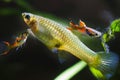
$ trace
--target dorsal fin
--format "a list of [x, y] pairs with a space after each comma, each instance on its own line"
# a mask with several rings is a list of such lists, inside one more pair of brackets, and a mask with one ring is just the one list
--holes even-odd
[[81, 28], [86, 27], [86, 25], [81, 19], [79, 22], [79, 27]]

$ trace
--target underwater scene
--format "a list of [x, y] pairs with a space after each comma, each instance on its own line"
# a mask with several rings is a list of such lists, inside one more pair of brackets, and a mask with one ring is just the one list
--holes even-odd
[[0, 43], [0, 80], [120, 80], [120, 50], [120, 46], [119, 48], [120, 42], [120, 13], [119, 9], [120, 1], [116, 0], [91, 0], [93, 1], [85, 0], [1, 0], [0, 3]]

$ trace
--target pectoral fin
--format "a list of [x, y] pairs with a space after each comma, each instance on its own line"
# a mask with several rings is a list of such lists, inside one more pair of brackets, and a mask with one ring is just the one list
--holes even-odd
[[56, 48], [52, 49], [53, 54], [54, 53], [57, 53], [58, 57], [58, 59], [61, 64], [68, 60], [73, 59], [73, 57], [70, 53], [66, 51], [60, 50], [57, 48]]

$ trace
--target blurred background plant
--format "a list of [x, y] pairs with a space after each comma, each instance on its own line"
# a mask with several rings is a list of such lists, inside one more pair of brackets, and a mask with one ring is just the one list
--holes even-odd
[[[26, 26], [23, 21], [21, 15], [22, 12], [29, 12], [52, 18], [62, 23], [63, 24], [68, 25], [71, 18], [74, 22], [78, 23], [79, 19], [81, 19], [86, 22], [87, 25], [103, 32], [105, 32], [112, 21], [120, 17], [120, 12], [119, 10], [120, 6], [120, 1], [118, 0], [94, 0], [90, 1], [86, 0], [1, 0], [0, 3], [0, 31], [0, 41], [13, 41], [14, 37], [15, 34], [19, 33], [24, 30], [26, 30]], [[2, 56], [0, 56], [0, 79], [2, 80], [6, 80], [10, 79], [15, 80], [43, 80], [50, 80], [54, 79], [57, 75], [72, 65], [79, 60], [73, 56], [72, 59], [68, 60], [63, 64], [58, 63], [57, 55], [51, 53], [43, 44], [36, 40], [32, 38], [29, 38], [26, 43], [22, 48], [17, 51], [15, 50], [11, 50], [8, 55]], [[82, 80], [96, 80], [89, 70], [87, 66], [86, 68], [82, 70], [82, 71], [72, 78], [72, 80], [77, 80], [81, 79]], [[116, 38], [108, 42], [111, 51], [115, 52], [119, 54], [120, 54], [119, 48], [120, 42], [120, 36], [119, 31], [115, 36]], [[115, 75], [111, 80], [120, 80], [119, 76], [120, 74], [120, 69], [118, 69], [116, 74]], [[96, 44], [94, 44], [90, 47], [96, 46]]]

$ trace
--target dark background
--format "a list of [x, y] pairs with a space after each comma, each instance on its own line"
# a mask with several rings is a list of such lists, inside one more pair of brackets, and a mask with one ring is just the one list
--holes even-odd
[[[102, 31], [105, 31], [108, 26], [110, 25], [111, 21], [120, 17], [120, 0], [1, 0], [0, 3], [0, 41], [7, 41], [11, 42], [15, 40], [14, 39], [13, 36], [25, 30], [26, 30], [26, 26], [22, 18], [21, 13], [23, 12], [27, 12], [38, 13], [38, 11], [47, 13], [47, 14], [51, 14], [65, 20], [69, 21], [71, 18], [74, 22], [78, 23], [78, 20], [81, 19], [88, 23], [88, 25], [92, 25], [95, 29], [98, 29]], [[60, 73], [78, 61], [79, 61], [77, 58], [73, 57], [73, 60], [69, 60], [62, 64], [59, 63], [58, 59], [57, 54], [54, 54], [47, 49], [43, 44], [36, 40], [30, 37], [29, 37], [26, 43], [18, 50], [14, 49], [9, 52], [8, 55], [0, 56], [0, 80], [52, 80]], [[72, 80], [96, 80], [94, 76], [90, 72], [88, 67], [85, 68], [85, 69], [72, 78]], [[119, 54], [120, 54], [119, 47], [120, 43], [120, 39], [118, 36], [117, 39], [113, 40], [110, 44], [110, 49], [115, 52]], [[118, 69], [116, 74], [115, 75], [111, 80], [120, 80], [119, 75], [120, 77], [120, 69]]]

